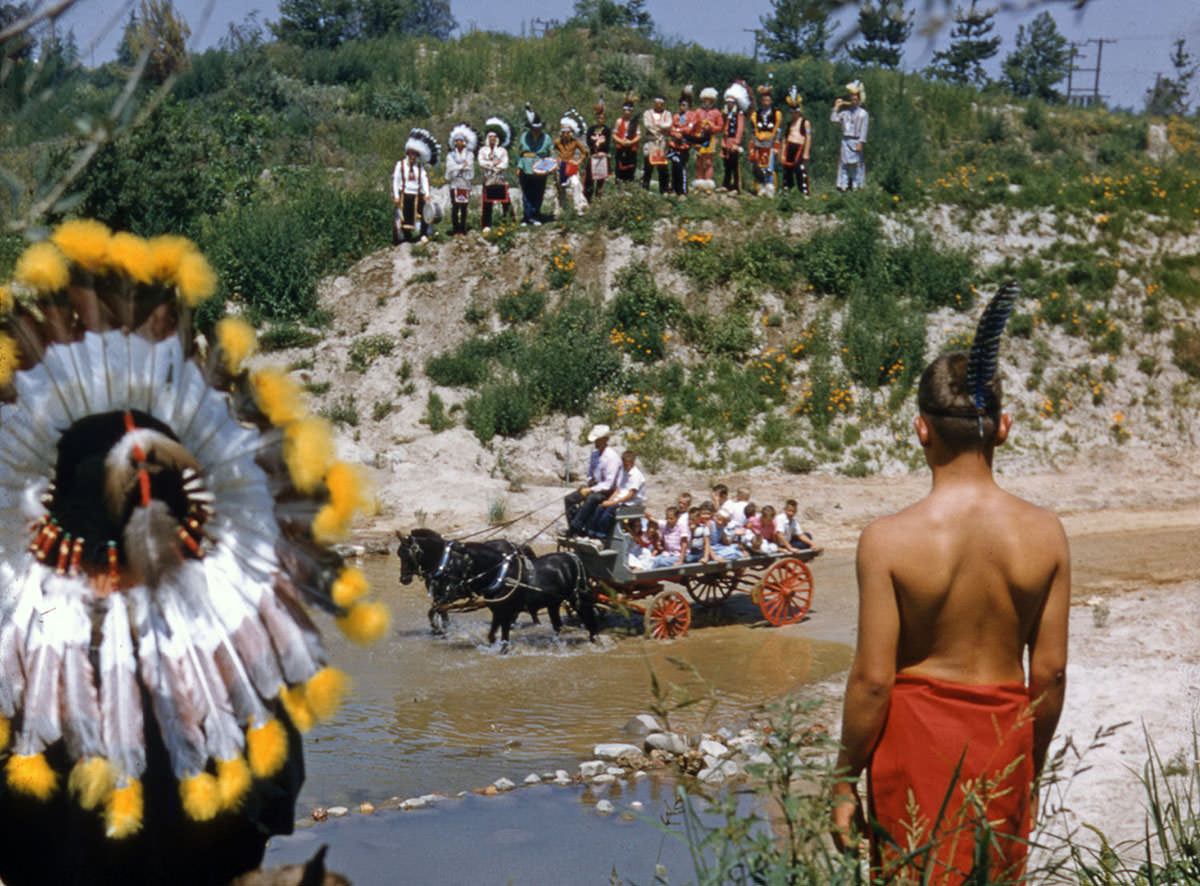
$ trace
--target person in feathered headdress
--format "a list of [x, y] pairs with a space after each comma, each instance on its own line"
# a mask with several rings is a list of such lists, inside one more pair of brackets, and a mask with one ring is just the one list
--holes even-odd
[[[1022, 882], [1035, 794], [1032, 784], [1042, 768], [1064, 701], [1070, 595], [1070, 560], [1066, 536], [1056, 516], [999, 488], [993, 476], [994, 452], [1009, 436], [1013, 418], [1003, 412], [997, 361], [998, 341], [1018, 289], [1006, 283], [984, 311], [970, 351], [943, 354], [926, 368], [918, 384], [915, 433], [932, 473], [932, 491], [918, 503], [868, 525], [858, 543], [859, 634], [846, 690], [834, 809], [835, 838], [853, 846], [851, 827], [859, 807], [854, 780], [867, 769], [875, 880], [962, 883], [965, 871], [986, 882]], [[917, 832], [924, 851], [918, 860], [903, 847], [906, 836]]]
[[698, 119], [693, 108], [694, 88], [692, 84], [687, 84], [681, 92], [677, 113], [673, 117], [668, 140], [668, 159], [670, 160], [671, 192], [684, 197], [688, 191], [688, 180], [687, 169]]
[[271, 834], [290, 833], [304, 771], [299, 733], [331, 715], [348, 678], [327, 665], [321, 637], [306, 607], [324, 609], [351, 638], [368, 641], [386, 630], [386, 610], [365, 600], [367, 581], [331, 548], [369, 497], [356, 468], [334, 460], [332, 428], [309, 412], [298, 383], [280, 369], [246, 370], [257, 341], [251, 325], [232, 316], [217, 323], [204, 354], [194, 330], [195, 308], [215, 292], [217, 276], [193, 243], [175, 235], [145, 240], [87, 220], [70, 220], [22, 254], [0, 313], [0, 877], [7, 885], [165, 883], [181, 886], [222, 884], [259, 865]]
[[611, 174], [610, 164], [612, 140], [611, 130], [606, 123], [606, 114], [604, 101], [602, 96], [594, 106], [595, 122], [587, 129], [586, 143], [589, 153], [589, 158], [584, 183], [584, 192], [588, 200], [592, 200], [602, 192], [605, 182]]
[[484, 144], [479, 150], [478, 159], [483, 175], [481, 225], [485, 234], [489, 231], [492, 223], [493, 206], [501, 205], [503, 215], [515, 219], [509, 192], [507, 173], [509, 162], [508, 146], [511, 142], [511, 128], [502, 118], [493, 116], [486, 120], [484, 128]]
[[582, 139], [584, 129], [582, 116], [574, 109], [570, 109], [560, 119], [559, 136], [554, 143], [555, 154], [558, 162], [557, 177], [559, 205], [565, 208], [565, 199], [569, 194], [576, 215], [582, 215], [588, 205], [582, 182], [582, 172], [588, 165], [588, 151]]
[[430, 132], [422, 128], [413, 128], [405, 144], [405, 155], [394, 167], [392, 179], [392, 194], [396, 207], [395, 232], [394, 242], [407, 241], [420, 237], [423, 243], [428, 238], [428, 227], [424, 219], [424, 209], [431, 196], [431, 186], [427, 167], [437, 164], [440, 147]]
[[841, 140], [836, 185], [838, 191], [864, 188], [866, 183], [865, 166], [863, 152], [867, 139], [869, 124], [869, 113], [861, 106], [865, 98], [862, 82], [855, 80], [845, 86], [848, 98], [837, 98], [833, 104], [830, 120], [841, 127]]
[[723, 186], [726, 191], [739, 192], [741, 188], [741, 176], [740, 165], [744, 139], [746, 115], [751, 105], [750, 93], [745, 83], [740, 80], [730, 85], [724, 93], [725, 107], [724, 122], [722, 130], [721, 152], [723, 163]]
[[548, 175], [556, 169], [557, 165], [555, 161], [548, 162], [553, 149], [553, 140], [545, 133], [542, 119], [527, 101], [525, 106], [526, 128], [520, 138], [518, 148], [519, 158], [518, 162], [519, 178], [523, 201], [523, 211], [522, 224], [541, 225], [540, 216]]
[[809, 180], [807, 168], [811, 149], [811, 124], [803, 114], [803, 98], [799, 94], [797, 87], [793, 84], [785, 100], [791, 110], [791, 118], [786, 126], [782, 144], [781, 164], [783, 171], [782, 187], [785, 191], [796, 187], [807, 197], [810, 192]]
[[450, 194], [452, 229], [453, 235], [465, 235], [467, 231], [467, 214], [474, 175], [475, 153], [478, 147], [478, 133], [466, 123], [460, 123], [451, 130], [449, 141], [451, 145], [446, 157], [446, 178]]
[[759, 102], [753, 116], [753, 133], [750, 150], [750, 158], [757, 185], [757, 191], [760, 196], [772, 197], [775, 192], [775, 156], [782, 123], [782, 113], [773, 104], [772, 85], [766, 84], [758, 87]]
[[638, 150], [642, 135], [639, 129], [639, 119], [636, 113], [633, 95], [627, 94], [623, 103], [621, 116], [614, 125], [612, 136], [614, 146], [615, 174], [618, 181], [633, 181], [636, 173]]
[[715, 188], [713, 159], [715, 151], [716, 140], [721, 131], [724, 121], [720, 110], [716, 107], [717, 91], [712, 87], [707, 87], [701, 90], [700, 97], [701, 107], [696, 110], [693, 137], [696, 148], [696, 176], [694, 184], [700, 190], [711, 191]]
[[643, 188], [648, 189], [652, 172], [657, 170], [660, 193], [669, 193], [670, 189], [668, 150], [668, 140], [674, 116], [666, 106], [665, 98], [661, 95], [657, 95], [653, 98], [652, 107], [644, 111], [642, 123], [642, 145], [644, 156], [644, 165], [642, 181]]

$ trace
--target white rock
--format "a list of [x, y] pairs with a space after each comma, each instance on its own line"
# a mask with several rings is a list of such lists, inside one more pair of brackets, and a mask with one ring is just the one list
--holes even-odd
[[606, 769], [606, 773], [615, 777], [620, 777], [626, 774], [626, 772], [621, 766], [610, 766]]
[[611, 814], [615, 808], [611, 801], [605, 799], [601, 799], [595, 804], [595, 809], [598, 814], [605, 815]]
[[426, 808], [430, 803], [423, 797], [404, 799], [399, 805], [400, 810], [414, 810]]
[[630, 808], [637, 810], [644, 808], [644, 803], [639, 800], [633, 800], [630, 804]]
[[715, 734], [723, 741], [728, 741], [733, 736], [733, 732], [727, 727], [720, 727]]
[[524, 782], [525, 784], [530, 785], [538, 784], [542, 782], [542, 777], [535, 773], [530, 773], [525, 777]]
[[517, 786], [509, 778], [501, 777], [492, 783], [496, 790], [502, 792], [513, 790]]
[[640, 749], [636, 746], [628, 743], [617, 743], [604, 743], [596, 745], [593, 750], [593, 755], [602, 760], [614, 760], [623, 754], [632, 753], [640, 753]]
[[579, 774], [584, 778], [590, 778], [603, 772], [607, 767], [606, 763], [600, 760], [584, 761], [579, 766]]
[[758, 751], [746, 755], [746, 765], [769, 765], [771, 762], [771, 758], [767, 752], [759, 749]]
[[718, 741], [710, 739], [704, 739], [699, 744], [699, 752], [707, 757], [712, 757], [721, 758], [729, 754], [729, 748], [724, 744]]
[[572, 779], [568, 776], [564, 775], [562, 776], [556, 776], [552, 781], [553, 784], [560, 785], [569, 785], [573, 783]]
[[657, 749], [676, 755], [682, 754], [687, 751], [687, 745], [683, 738], [676, 733], [666, 732], [648, 734], [645, 740], [645, 746], [647, 750]]
[[644, 735], [650, 733], [662, 731], [662, 725], [656, 717], [648, 714], [639, 714], [630, 719], [625, 725], [623, 731], [633, 735]]
[[633, 770], [629, 775], [632, 779], [637, 780], [647, 777], [647, 773], [642, 770]]
[[343, 817], [347, 815], [349, 811], [347, 807], [339, 805], [328, 807], [327, 812], [330, 817]]
[[592, 784], [600, 785], [601, 784], [610, 784], [616, 782], [617, 778], [615, 775], [606, 772], [598, 774], [591, 778]]

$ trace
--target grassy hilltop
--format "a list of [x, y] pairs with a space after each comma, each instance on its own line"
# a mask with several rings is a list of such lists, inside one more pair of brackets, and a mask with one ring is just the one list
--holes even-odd
[[[403, 404], [417, 402], [428, 430], [464, 424], [482, 441], [519, 434], [564, 411], [623, 427], [652, 468], [668, 460], [701, 469], [726, 470], [769, 464], [796, 472], [828, 467], [852, 475], [906, 469], [914, 455], [896, 439], [906, 435], [916, 373], [934, 353], [968, 342], [981, 298], [1014, 276], [1026, 287], [1002, 357], [1010, 403], [1027, 430], [1018, 449], [1039, 462], [1094, 444], [1189, 442], [1195, 430], [1200, 339], [1195, 320], [1200, 293], [1200, 130], [1195, 119], [1167, 119], [1051, 105], [842, 63], [764, 64], [691, 46], [666, 46], [631, 33], [560, 29], [536, 40], [477, 32], [446, 43], [393, 37], [310, 51], [246, 38], [196, 56], [160, 107], [97, 155], [74, 210], [142, 234], [181, 231], [196, 238], [219, 269], [223, 291], [203, 309], [206, 323], [228, 310], [244, 311], [264, 328], [266, 345], [287, 351], [330, 417], [381, 446], [416, 432], [399, 424]], [[694, 195], [681, 201], [614, 187], [584, 215], [538, 229], [498, 228], [488, 238], [399, 248], [407, 277], [379, 275], [392, 260], [388, 179], [411, 125], [426, 125], [442, 140], [454, 123], [499, 113], [517, 125], [527, 99], [550, 122], [570, 106], [587, 113], [602, 94], [613, 116], [626, 90], [675, 96], [684, 83], [722, 88], [738, 75], [762, 83], [770, 72], [781, 93], [795, 82], [814, 126], [811, 199]], [[23, 103], [12, 118], [0, 164], [45, 179], [64, 158], [63, 124], [109, 106], [122, 84], [118, 69], [63, 74], [51, 94]], [[844, 196], [832, 191], [838, 135], [827, 119], [832, 100], [855, 75], [863, 78], [871, 119], [867, 192]], [[353, 326], [337, 300], [319, 302], [318, 282], [378, 252], [349, 275], [377, 309]], [[21, 241], [9, 236], [0, 250], [0, 264], [10, 265]]]

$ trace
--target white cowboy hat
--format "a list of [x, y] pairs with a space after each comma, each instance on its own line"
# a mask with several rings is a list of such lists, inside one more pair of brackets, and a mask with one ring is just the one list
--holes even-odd
[[611, 430], [609, 426], [605, 424], [598, 424], [592, 428], [587, 437], [587, 442], [592, 443], [603, 438], [607, 438], [611, 436]]

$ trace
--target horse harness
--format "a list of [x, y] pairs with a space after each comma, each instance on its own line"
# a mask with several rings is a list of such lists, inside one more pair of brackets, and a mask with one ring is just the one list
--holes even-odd
[[[505, 554], [495, 579], [482, 592], [468, 588], [468, 596], [464, 599], [443, 603], [435, 603], [433, 608], [440, 612], [457, 611], [469, 611], [506, 602], [522, 587], [536, 590], [540, 589], [523, 581], [525, 574], [525, 558], [520, 551], [515, 550]], [[447, 543], [442, 561], [433, 577], [443, 573], [448, 562], [453, 543]], [[468, 586], [477, 579], [487, 574], [490, 567], [463, 579], [458, 583], [459, 587]], [[487, 597], [487, 593], [505, 585], [509, 586], [507, 592], [498, 597]], [[515, 558], [517, 562], [516, 577], [508, 575]]]

